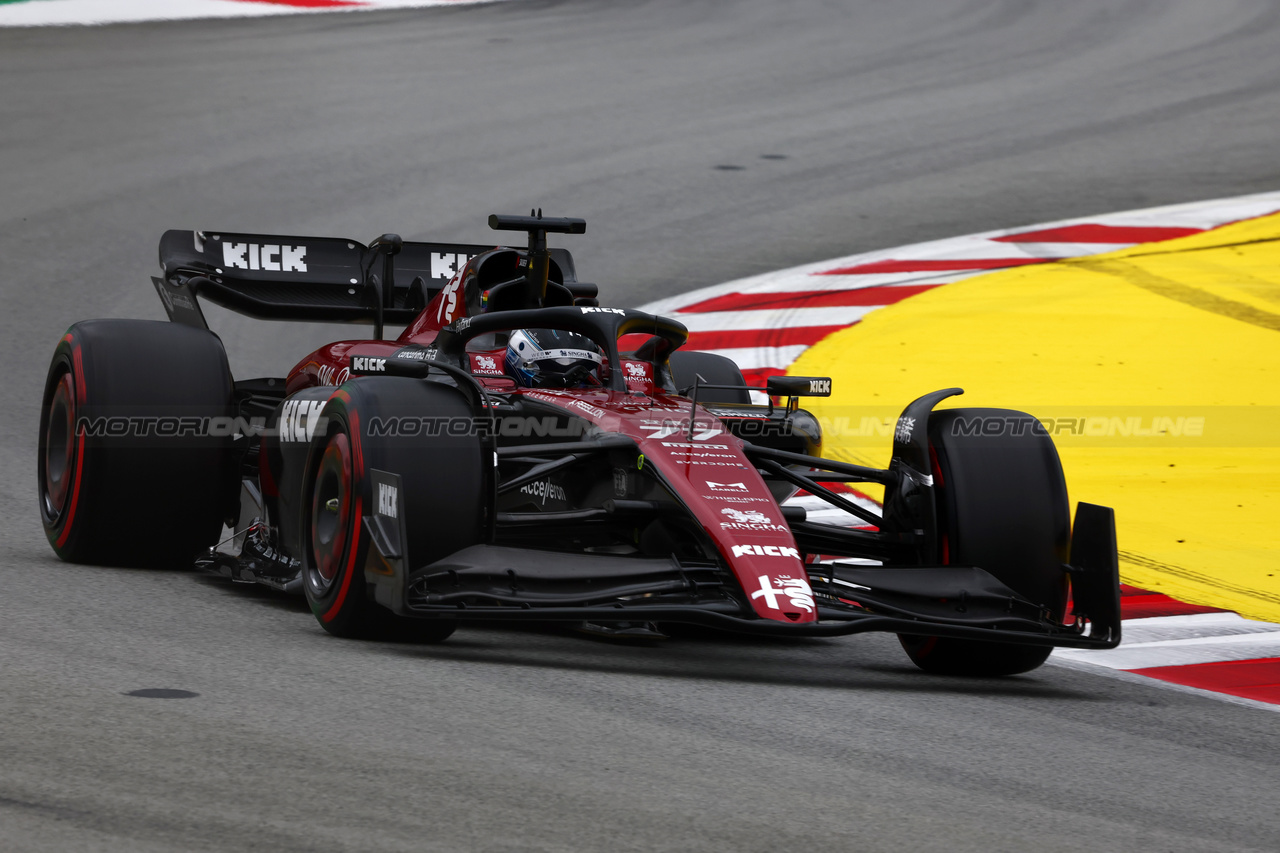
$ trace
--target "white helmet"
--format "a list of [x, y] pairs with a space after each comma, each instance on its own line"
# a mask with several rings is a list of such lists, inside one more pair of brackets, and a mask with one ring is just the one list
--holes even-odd
[[523, 387], [543, 387], [560, 388], [602, 385], [601, 373], [604, 358], [600, 347], [586, 336], [567, 331], [548, 329], [516, 330], [510, 334], [504, 365], [507, 374]]

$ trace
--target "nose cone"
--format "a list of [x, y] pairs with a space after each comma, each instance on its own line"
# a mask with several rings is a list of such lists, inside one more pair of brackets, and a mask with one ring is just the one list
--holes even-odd
[[[753, 555], [736, 557], [733, 567], [757, 615], [762, 618], [799, 623], [817, 622], [816, 606], [803, 563], [795, 556]], [[771, 546], [756, 546], [767, 550]], [[793, 548], [779, 549], [793, 552]]]
[[742, 441], [725, 431], [701, 440], [690, 440], [682, 433], [641, 442], [646, 456], [662, 471], [711, 538], [736, 577], [758, 617], [780, 621], [800, 623], [817, 621], [816, 608], [806, 572], [794, 539], [771, 492], [753, 464], [741, 453]]

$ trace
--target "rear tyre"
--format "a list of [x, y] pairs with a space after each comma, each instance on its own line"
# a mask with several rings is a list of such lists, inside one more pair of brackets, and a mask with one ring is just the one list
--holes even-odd
[[[373, 601], [365, 573], [366, 562], [377, 557], [363, 523], [378, 504], [370, 473], [374, 469], [399, 475], [408, 539], [406, 550], [413, 570], [482, 540], [484, 515], [489, 498], [484, 492], [486, 463], [470, 406], [458, 391], [440, 384], [405, 378], [367, 377], [345, 383], [325, 407], [326, 430], [313, 441], [304, 482], [301, 520], [303, 589], [313, 613], [326, 631], [338, 637], [426, 642], [444, 641], [456, 628], [455, 620], [402, 618]], [[421, 426], [413, 430], [370, 430], [369, 424], [405, 423], [404, 418]]]
[[[676, 388], [681, 391], [693, 385], [700, 374], [705, 385], [746, 385], [745, 378], [738, 367], [730, 358], [712, 353], [679, 350], [671, 354], [669, 364]], [[698, 402], [738, 405], [750, 404], [750, 392], [743, 389], [709, 389], [698, 393]]]
[[227, 426], [233, 413], [233, 383], [221, 340], [208, 331], [166, 322], [108, 319], [73, 324], [56, 348], [45, 384], [37, 454], [39, 509], [47, 538], [59, 557], [70, 562], [116, 565], [159, 566], [182, 564], [215, 543], [235, 494], [236, 470], [229, 437], [211, 437], [209, 427], [221, 418]]
[[[1067, 560], [1070, 531], [1069, 504], [1063, 471], [1052, 440], [1029, 414], [1002, 409], [952, 409], [932, 413], [928, 424], [937, 499], [940, 563], [979, 566], [1028, 599], [1042, 606], [1059, 622], [1065, 614], [1068, 578], [1062, 567]], [[901, 634], [899, 639], [913, 662], [923, 670], [944, 675], [1001, 676], [1031, 671], [1046, 662], [1051, 647]], [[1000, 435], [971, 434], [955, 425], [972, 423], [1002, 423]]]

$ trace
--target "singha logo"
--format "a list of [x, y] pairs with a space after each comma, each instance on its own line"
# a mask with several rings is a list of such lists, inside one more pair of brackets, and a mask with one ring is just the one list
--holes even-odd
[[741, 511], [733, 508], [726, 508], [721, 510], [721, 514], [729, 517], [732, 522], [739, 523], [770, 524], [771, 518], [758, 511], [752, 510]]

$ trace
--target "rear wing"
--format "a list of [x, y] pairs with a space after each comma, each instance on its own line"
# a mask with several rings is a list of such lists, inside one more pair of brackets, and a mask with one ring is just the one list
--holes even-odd
[[[162, 235], [158, 252], [164, 278], [152, 278], [171, 321], [208, 328], [196, 297], [201, 297], [236, 312], [260, 319], [374, 324], [381, 338], [383, 323], [408, 324], [471, 258], [499, 247], [491, 245], [408, 242], [393, 234], [383, 235], [368, 246], [348, 239], [171, 230]], [[549, 251], [565, 282], [576, 282], [576, 271], [569, 251], [557, 248]]]

